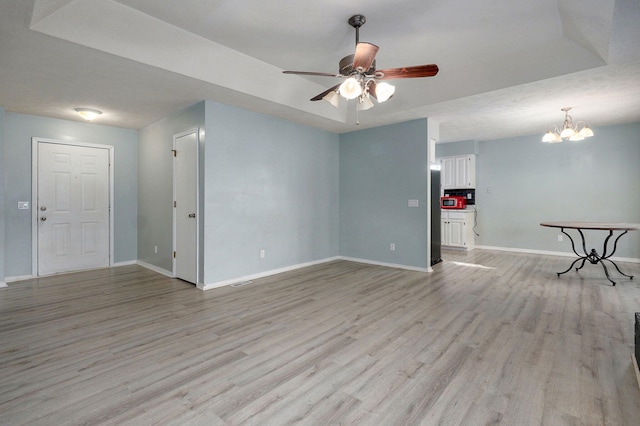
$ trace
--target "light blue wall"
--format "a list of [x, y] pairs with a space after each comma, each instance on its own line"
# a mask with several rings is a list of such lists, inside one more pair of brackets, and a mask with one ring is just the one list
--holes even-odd
[[[485, 246], [564, 252], [571, 252], [570, 243], [556, 241], [560, 230], [540, 227], [539, 222], [568, 220], [579, 221], [640, 222], [640, 123], [615, 126], [594, 128], [595, 136], [576, 143], [545, 144], [540, 141], [540, 135], [481, 142], [477, 165], [477, 182], [476, 201], [479, 214], [477, 244]], [[615, 256], [640, 259], [640, 232], [632, 232], [621, 240]], [[601, 253], [602, 238], [601, 234], [588, 238], [588, 249], [594, 247]]]
[[[339, 135], [213, 102], [206, 101], [205, 184], [205, 266], [204, 275], [206, 285], [213, 283], [331, 257], [338, 253]], [[259, 255], [261, 249], [267, 250], [265, 258], [261, 259]]]
[[[404, 123], [363, 130], [340, 135], [340, 256], [427, 269], [427, 195], [428, 149], [427, 118]], [[408, 199], [419, 199], [419, 208], [408, 207]], [[395, 243], [396, 251], [390, 251], [390, 243]]]
[[[104, 126], [18, 114], [0, 110], [0, 212], [0, 246], [4, 252], [0, 264], [0, 278], [31, 275], [31, 211], [17, 211], [17, 201], [31, 201], [31, 137], [38, 137], [112, 145], [115, 149], [115, 262], [139, 259], [169, 271], [172, 267], [172, 135], [196, 127], [201, 127], [201, 178], [201, 276], [206, 285], [341, 255], [347, 257], [427, 269], [427, 119], [338, 135], [206, 100], [137, 132]], [[594, 129], [597, 135], [580, 143], [542, 144], [538, 135], [482, 142], [470, 141], [436, 145], [436, 156], [477, 153], [477, 206], [479, 212], [477, 246], [565, 252], [569, 252], [568, 242], [557, 242], [557, 231], [538, 226], [544, 220], [568, 220], [640, 222], [640, 123]], [[634, 232], [621, 240], [617, 256], [640, 259], [640, 233]], [[419, 199], [420, 208], [408, 208], [408, 199]], [[597, 236], [593, 245], [600, 251], [601, 238]], [[258, 257], [261, 249], [267, 250], [265, 259]], [[389, 250], [389, 243], [396, 243], [396, 251]]]
[[5, 206], [5, 169], [6, 171], [4, 156], [5, 147], [4, 146], [4, 109], [0, 106], [0, 212], [3, 214], [0, 214], [0, 286], [5, 285], [4, 281], [5, 275], [5, 255], [7, 247], [5, 245], [5, 219], [6, 215]]
[[5, 185], [5, 276], [10, 277], [31, 275], [32, 261], [31, 210], [17, 210], [17, 201], [31, 201], [31, 160], [32, 136], [57, 140], [83, 142], [114, 146], [115, 163], [114, 213], [114, 262], [131, 261], [136, 260], [137, 246], [136, 236], [137, 230], [136, 212], [137, 184], [137, 131], [99, 125], [5, 112], [4, 123], [5, 127], [4, 138], [5, 156], [4, 161]]
[[478, 154], [478, 148], [479, 142], [472, 140], [467, 141], [463, 141], [448, 143], [440, 143], [436, 144], [436, 157], [457, 156], [457, 155]]
[[[139, 131], [139, 148], [138, 183], [139, 187], [138, 198], [138, 259], [169, 272], [173, 269], [172, 259], [173, 247], [173, 159], [172, 152], [174, 135], [194, 128], [204, 128], [205, 120], [205, 102], [200, 102], [176, 114], [161, 120]], [[200, 253], [203, 254], [201, 237]], [[153, 249], [158, 246], [158, 253]], [[198, 276], [202, 277], [202, 269]], [[201, 139], [201, 146], [205, 142]], [[203, 187], [201, 182], [201, 192]]]

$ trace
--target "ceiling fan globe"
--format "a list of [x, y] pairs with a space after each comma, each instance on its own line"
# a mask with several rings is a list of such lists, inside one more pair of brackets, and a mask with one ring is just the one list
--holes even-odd
[[379, 103], [385, 102], [393, 96], [395, 92], [395, 86], [389, 84], [384, 82], [381, 82], [376, 84], [376, 93], [377, 99]]
[[340, 95], [347, 99], [354, 99], [362, 94], [362, 88], [359, 82], [354, 77], [349, 77], [340, 85], [339, 90]]

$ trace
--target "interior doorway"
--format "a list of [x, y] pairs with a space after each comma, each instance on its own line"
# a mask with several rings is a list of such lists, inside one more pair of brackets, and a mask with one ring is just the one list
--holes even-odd
[[173, 272], [174, 276], [191, 283], [198, 284], [199, 229], [199, 204], [198, 200], [199, 186], [198, 181], [199, 171], [198, 164], [199, 130], [198, 128], [174, 135], [173, 147], [174, 159], [174, 243]]
[[110, 266], [112, 257], [112, 218], [111, 214], [112, 196], [112, 169], [113, 147], [93, 144], [75, 143], [37, 138], [33, 138], [32, 216], [33, 266], [34, 275], [40, 276]]

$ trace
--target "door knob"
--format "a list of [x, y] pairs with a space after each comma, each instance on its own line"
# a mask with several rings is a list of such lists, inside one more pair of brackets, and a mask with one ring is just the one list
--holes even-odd
[[45, 206], [41, 206], [40, 209], [42, 211], [46, 211], [46, 207]]
[[44, 216], [43, 216], [39, 219], [42, 221], [46, 221], [47, 218]]
[[192, 213], [187, 216], [190, 218], [195, 218], [196, 216], [196, 214], [194, 213]]

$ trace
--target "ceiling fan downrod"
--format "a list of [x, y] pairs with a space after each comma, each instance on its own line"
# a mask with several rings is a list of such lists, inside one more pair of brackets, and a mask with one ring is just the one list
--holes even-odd
[[366, 19], [364, 15], [362, 15], [358, 14], [351, 17], [348, 21], [349, 25], [356, 29], [356, 47], [359, 42], [359, 28], [366, 23]]

